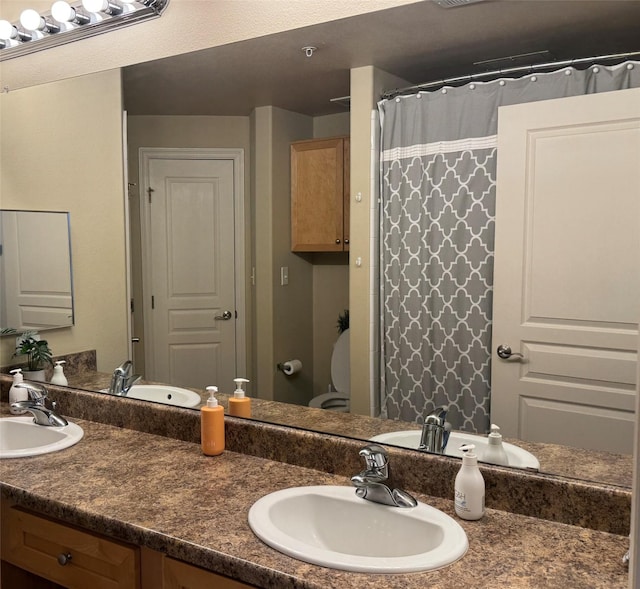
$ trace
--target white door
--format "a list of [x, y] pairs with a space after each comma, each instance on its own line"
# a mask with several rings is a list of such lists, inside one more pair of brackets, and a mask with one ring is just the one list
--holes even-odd
[[[17, 329], [21, 331], [53, 328], [73, 325], [72, 283], [71, 274], [71, 255], [69, 237], [69, 218], [67, 213], [24, 211], [5, 211], [1, 213], [0, 245], [0, 271], [5, 288], [1, 327]], [[47, 235], [46, 244], [40, 239], [41, 235]]]
[[165, 156], [146, 158], [147, 190], [144, 201], [146, 233], [144, 259], [148, 267], [145, 271], [145, 342], [147, 379], [198, 388], [214, 384], [228, 390], [237, 374], [236, 341], [237, 314], [236, 297], [234, 193], [237, 175], [234, 159], [203, 159], [186, 155], [182, 158], [172, 159]]
[[[640, 294], [640, 89], [635, 89], [504, 107], [499, 110], [492, 367], [492, 421], [500, 425], [505, 435], [531, 441], [546, 441], [577, 447], [628, 453], [632, 451]], [[508, 345], [514, 354], [510, 359], [500, 359], [497, 346]]]

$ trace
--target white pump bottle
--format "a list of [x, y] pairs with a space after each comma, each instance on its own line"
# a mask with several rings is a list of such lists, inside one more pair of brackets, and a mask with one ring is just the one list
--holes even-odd
[[477, 456], [473, 451], [476, 447], [472, 444], [467, 444], [460, 447], [463, 452], [462, 465], [455, 479], [455, 512], [461, 518], [467, 520], [478, 520], [483, 517], [485, 510], [485, 483], [477, 463]]
[[55, 361], [55, 365], [53, 371], [53, 375], [51, 379], [51, 384], [66, 386], [69, 384], [66, 377], [64, 374], [62, 365], [67, 362], [63, 361], [65, 360]]
[[490, 426], [491, 432], [488, 436], [487, 440], [488, 444], [481, 458], [484, 462], [497, 465], [508, 465], [509, 463], [508, 457], [503, 445], [502, 436], [500, 433], [500, 429], [497, 425], [493, 424]]
[[[27, 389], [21, 387], [15, 386], [23, 382], [23, 378], [22, 369], [18, 368], [10, 371], [11, 374], [13, 374], [13, 380], [12, 385], [9, 391], [9, 403], [11, 404], [16, 402], [28, 400], [28, 393]], [[14, 410], [14, 414], [20, 413], [26, 413], [26, 411], [15, 412]]]

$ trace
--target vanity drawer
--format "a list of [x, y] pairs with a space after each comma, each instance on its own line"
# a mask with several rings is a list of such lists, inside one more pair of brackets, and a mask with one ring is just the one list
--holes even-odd
[[14, 565], [72, 589], [140, 589], [140, 557], [138, 548], [125, 544], [42, 517], [26, 512], [19, 508], [3, 506], [2, 515], [2, 559]]

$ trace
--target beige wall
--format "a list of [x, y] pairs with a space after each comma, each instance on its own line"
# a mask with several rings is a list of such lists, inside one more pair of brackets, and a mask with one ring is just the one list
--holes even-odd
[[[337, 325], [338, 316], [349, 308], [349, 254], [326, 253], [313, 255], [313, 375], [313, 396], [326, 393], [331, 382], [331, 357], [334, 344], [338, 336]], [[348, 136], [350, 132], [350, 113], [314, 117], [314, 138], [320, 138], [336, 136]]]
[[[1, 146], [0, 157], [0, 205], [4, 208], [70, 211], [75, 308], [75, 323], [74, 327], [44, 332], [54, 354], [58, 355], [96, 348], [99, 369], [109, 371], [127, 357], [127, 321], [125, 274], [125, 243], [123, 195], [124, 186], [121, 83], [119, 70], [102, 73], [0, 95]], [[7, 336], [1, 340], [2, 365], [10, 364], [16, 339]]]
[[[133, 327], [133, 335], [141, 338], [141, 342], [133, 347], [137, 373], [144, 374], [144, 321], [142, 295], [142, 266], [140, 233], [139, 162], [139, 148], [145, 147], [188, 148], [240, 148], [244, 150], [245, 190], [245, 211], [249, 211], [251, 186], [250, 181], [250, 126], [248, 117], [184, 116], [128, 116], [128, 159], [129, 181], [132, 185], [129, 190], [129, 199], [131, 234], [132, 282], [132, 293], [135, 309]], [[250, 219], [247, 213], [245, 220], [245, 270], [247, 313], [251, 308], [250, 274], [251, 260]], [[248, 350], [251, 351], [251, 334], [249, 328], [251, 324], [251, 317], [246, 317], [247, 332], [245, 336]], [[251, 366], [251, 357], [247, 356], [247, 366]]]
[[[375, 271], [371, 251], [372, 246], [371, 221], [372, 207], [376, 205], [377, 185], [372, 180], [372, 159], [372, 144], [371, 139], [372, 113], [376, 108], [376, 101], [385, 88], [407, 86], [407, 82], [372, 66], [351, 69], [351, 191], [350, 274], [350, 325], [351, 373], [351, 412], [367, 415], [376, 414], [376, 399], [371, 399], [379, 387], [378, 366], [378, 342], [375, 336], [377, 317], [376, 303], [377, 289], [371, 288], [371, 273]], [[359, 192], [363, 199], [357, 203], [354, 198]], [[357, 268], [355, 261], [361, 258], [361, 265]]]

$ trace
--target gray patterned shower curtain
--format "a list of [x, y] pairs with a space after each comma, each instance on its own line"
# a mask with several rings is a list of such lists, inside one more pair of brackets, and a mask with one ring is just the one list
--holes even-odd
[[489, 428], [492, 297], [498, 110], [500, 106], [607, 91], [640, 87], [640, 62], [629, 62], [609, 67], [596, 65], [582, 71], [572, 68], [515, 79], [504, 79], [383, 100], [378, 105], [381, 128], [380, 227], [381, 380], [381, 416], [419, 423], [437, 406], [449, 405], [449, 420], [455, 429], [485, 434]]

